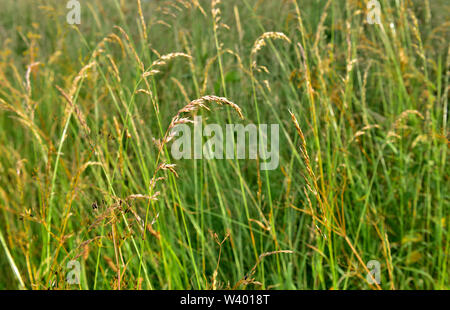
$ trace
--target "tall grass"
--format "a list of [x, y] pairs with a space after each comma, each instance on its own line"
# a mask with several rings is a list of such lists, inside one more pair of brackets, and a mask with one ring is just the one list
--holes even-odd
[[[449, 37], [449, 5], [444, 1], [381, 0], [381, 25], [366, 23], [366, 0], [274, 1], [265, 0], [207, 1], [172, 0], [168, 1], [81, 0], [82, 12], [81, 24], [72, 26], [66, 22], [66, 1], [46, 0], [0, 0], [0, 254], [0, 289], [449, 289], [449, 234], [448, 103], [450, 58]], [[178, 123], [190, 124], [194, 115], [201, 115], [204, 123], [280, 124], [280, 166], [274, 170], [260, 170], [260, 160], [174, 160], [170, 154], [171, 128]], [[68, 262], [74, 260], [82, 265], [79, 285], [67, 283]], [[370, 260], [381, 262], [381, 284], [370, 283]]]

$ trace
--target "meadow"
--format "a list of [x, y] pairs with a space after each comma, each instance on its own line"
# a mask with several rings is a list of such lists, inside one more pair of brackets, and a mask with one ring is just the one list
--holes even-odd
[[[450, 67], [450, 4], [444, 0], [380, 0], [379, 24], [367, 22], [373, 15], [366, 0], [90, 0], [81, 0], [80, 23], [69, 24], [67, 0], [0, 0], [0, 289], [319, 289], [328, 290], [365, 289], [450, 289], [450, 210], [448, 154], [448, 99]], [[172, 157], [173, 128], [181, 123], [193, 127], [192, 120], [199, 115], [204, 126], [213, 123], [225, 128], [227, 124], [279, 124], [279, 162], [275, 169], [261, 170], [261, 152], [255, 158], [189, 159]]]

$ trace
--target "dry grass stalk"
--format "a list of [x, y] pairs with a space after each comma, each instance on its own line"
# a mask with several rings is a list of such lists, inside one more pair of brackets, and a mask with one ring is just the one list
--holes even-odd
[[160, 192], [157, 192], [151, 196], [139, 194], [134, 194], [130, 195], [125, 199], [128, 200], [140, 199], [149, 200], [154, 200], [154, 201], [158, 200], [157, 197], [159, 196]]
[[233, 9], [234, 11], [236, 23], [237, 31], [238, 31], [239, 41], [242, 43], [243, 38], [244, 34], [242, 28], [241, 22], [240, 19], [239, 10], [237, 6], [235, 5]]
[[329, 7], [332, 2], [332, 0], [328, 0], [323, 9], [322, 8], [323, 13], [322, 14], [317, 28], [315, 40], [313, 44], [312, 50], [314, 50], [318, 55], [318, 52], [317, 47], [319, 43], [321, 35], [322, 34], [324, 29], [325, 29], [324, 24], [325, 21], [327, 16], [327, 11]]
[[39, 62], [34, 62], [27, 66], [26, 77], [26, 88], [28, 96], [29, 97], [31, 97], [31, 86], [30, 77], [32, 69], [38, 66], [43, 64]]
[[133, 46], [130, 39], [128, 35], [122, 27], [115, 25], [114, 28], [118, 29], [125, 38], [128, 46], [132, 52], [135, 59], [139, 66], [139, 67], [143, 73], [145, 71], [145, 67]]
[[255, 281], [255, 279], [251, 278], [255, 273], [258, 266], [264, 257], [270, 256], [272, 255], [285, 253], [286, 254], [291, 254], [295, 253], [291, 250], [279, 250], [277, 251], [267, 252], [260, 255], [259, 256], [257, 261], [250, 271], [240, 280], [238, 281], [232, 289], [234, 290], [238, 288], [242, 285], [255, 284], [259, 284], [261, 283]]
[[155, 75], [161, 72], [157, 69], [154, 69], [154, 67], [158, 67], [166, 65], [168, 62], [176, 58], [180, 57], [184, 57], [189, 59], [193, 58], [189, 55], [184, 53], [178, 52], [174, 52], [176, 53], [171, 53], [164, 55], [160, 57], [151, 64], [149, 69], [144, 71], [142, 75], [143, 78]]
[[357, 131], [354, 135], [352, 139], [353, 140], [354, 140], [360, 136], [364, 135], [366, 132], [367, 131], [374, 128], [380, 128], [380, 126], [375, 124], [376, 125], [369, 125], [365, 126], [360, 130]]
[[110, 62], [115, 76], [119, 83], [120, 82], [121, 82], [120, 74], [117, 66], [115, 62], [110, 54], [107, 54], [106, 56]]
[[94, 62], [92, 62], [88, 64], [82, 67], [82, 68], [74, 79], [72, 83], [72, 85], [68, 95], [72, 100], [77, 90], [79, 81], [84, 78], [86, 77], [86, 72], [97, 64]]
[[207, 60], [204, 71], [203, 78], [203, 82], [202, 86], [201, 91], [202, 94], [206, 92], [207, 85], [208, 83], [208, 79], [209, 69], [210, 69], [212, 65], [220, 54], [224, 52], [223, 51], [219, 51], [218, 55], [215, 55]]
[[67, 111], [66, 115], [66, 119], [72, 112], [73, 111], [75, 111], [75, 114], [80, 124], [86, 132], [88, 134], [90, 134], [91, 130], [87, 124], [86, 119], [83, 112], [78, 108], [78, 106], [73, 103], [72, 98], [71, 96], [65, 93], [63, 89], [58, 86], [56, 86], [57, 89], [65, 99], [69, 105], [70, 109], [66, 110]]
[[[367, 266], [364, 262], [349, 238], [346, 233], [345, 222], [338, 220], [333, 212], [332, 212], [325, 197], [321, 193], [314, 174], [310, 165], [309, 157], [306, 148], [306, 141], [302, 131], [294, 114], [290, 112], [292, 120], [294, 123], [302, 143], [301, 152], [305, 162], [308, 172], [313, 180], [314, 191], [310, 188], [310, 184], [307, 178], [304, 178], [311, 192], [315, 193], [315, 195], [322, 213], [321, 215], [317, 215], [313, 208], [307, 192], [306, 190], [304, 191], [310, 206], [310, 212], [302, 210], [300, 210], [312, 216], [314, 221], [317, 221], [326, 227], [329, 233], [333, 232], [344, 239], [359, 262], [367, 273], [373, 278]], [[337, 226], [331, 224], [328, 218], [332, 219], [333, 223], [338, 223]], [[376, 289], [381, 289], [381, 288], [374, 280]], [[319, 227], [316, 225], [314, 226], [320, 231]], [[326, 239], [326, 234], [321, 233]], [[343, 217], [342, 213], [341, 217]]]
[[170, 53], [162, 56], [158, 59], [153, 62], [150, 67], [166, 65], [167, 63], [167, 62], [179, 57], [184, 57], [189, 59], [193, 58], [189, 55], [181, 52], [173, 52], [175, 53]]
[[173, 77], [171, 77], [171, 79], [179, 89], [181, 93], [186, 101], [186, 102], [190, 102], [190, 100], [185, 88], [184, 87], [179, 80]]
[[202, 14], [206, 17], [206, 13], [202, 6], [200, 4], [198, 0], [191, 0], [194, 6], [195, 7], [199, 9]]
[[[161, 142], [158, 142], [158, 151], [157, 162], [159, 162], [163, 149], [166, 144], [171, 141], [174, 136], [172, 130], [175, 126], [181, 124], [192, 123], [191, 119], [180, 116], [184, 113], [192, 112], [197, 111], [200, 107], [209, 110], [206, 104], [213, 102], [219, 105], [227, 105], [233, 108], [242, 120], [244, 118], [241, 110], [239, 106], [226, 98], [212, 95], [207, 95], [192, 101], [186, 105], [181, 109], [178, 112], [172, 119]], [[167, 170], [173, 173], [177, 178], [178, 176], [175, 169], [175, 164], [160, 163], [155, 171], [149, 185], [150, 192], [152, 192], [158, 180], [160, 180], [163, 178], [156, 178], [157, 173], [161, 170]]]
[[408, 117], [410, 115], [417, 115], [419, 118], [424, 119], [424, 117], [419, 111], [415, 110], [405, 110], [398, 116], [394, 123], [392, 127], [389, 131], [387, 135], [387, 138], [391, 138], [391, 137], [395, 138], [400, 139], [401, 137], [398, 131], [406, 127], [403, 123]]
[[292, 120], [296, 128], [297, 132], [301, 139], [301, 143], [302, 143], [300, 150], [305, 163], [309, 174], [313, 179], [314, 180], [316, 179], [315, 175], [311, 167], [310, 160], [307, 149], [307, 144], [303, 133], [295, 116], [291, 111], [289, 111]]
[[178, 177], [178, 175], [175, 169], [175, 166], [177, 165], [173, 164], [161, 163], [156, 170], [156, 171], [163, 170], [167, 170], [171, 172], [177, 177]]
[[217, 233], [214, 233], [214, 237], [215, 241], [219, 246], [219, 251], [217, 263], [216, 268], [214, 271], [212, 279], [212, 289], [215, 290], [217, 289], [217, 278], [220, 261], [221, 258], [222, 248], [223, 243], [230, 237], [230, 232], [227, 232], [227, 233], [222, 241], [219, 240], [218, 237]]
[[147, 34], [147, 30], [143, 14], [141, 5], [141, 1], [139, 0], [137, 0], [138, 6], [138, 10], [141, 24], [144, 37], [145, 41], [146, 40], [148, 39]]
[[42, 150], [42, 154], [44, 158], [45, 163], [48, 163], [48, 148], [46, 144], [42, 141], [45, 140], [51, 143], [50, 139], [48, 138], [40, 128], [36, 126], [32, 119], [28, 115], [28, 114], [24, 112], [22, 108], [16, 107], [0, 98], [0, 110], [4, 110], [12, 112], [17, 114], [19, 122], [23, 124], [25, 127], [29, 128], [35, 137]]
[[262, 49], [265, 46], [268, 39], [280, 39], [285, 41], [290, 44], [292, 42], [291, 41], [284, 33], [280, 32], [265, 32], [259, 37], [258, 38], [254, 43], [251, 51], [252, 67], [256, 68], [257, 67], [255, 58], [258, 51]]
[[117, 42], [119, 45], [121, 49], [122, 57], [126, 56], [125, 47], [122, 41], [119, 36], [118, 36], [114, 33], [112, 33], [108, 35], [107, 40], [109, 42]]
[[150, 96], [152, 96], [152, 92], [148, 90], [143, 89], [139, 89], [135, 92], [138, 93], [144, 93]]
[[222, 27], [228, 30], [231, 28], [227, 25], [221, 22], [221, 11], [219, 7], [218, 9], [218, 6], [221, 2], [221, 0], [212, 0], [211, 5], [211, 11], [214, 23], [214, 31], [218, 31], [219, 28]]

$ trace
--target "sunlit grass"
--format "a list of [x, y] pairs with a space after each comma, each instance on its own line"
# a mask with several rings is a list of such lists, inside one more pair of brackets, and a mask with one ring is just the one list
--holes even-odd
[[[449, 289], [449, 234], [448, 99], [450, 60], [448, 10], [446, 1], [381, 1], [381, 25], [366, 23], [366, 1], [270, 1], [245, 0], [227, 1], [168, 1], [80, 0], [82, 8], [81, 24], [72, 26], [66, 22], [66, 2], [59, 0], [0, 0], [0, 248], [1, 289], [343, 289]], [[167, 135], [177, 113], [185, 106], [193, 108], [183, 114], [187, 119], [200, 114], [205, 124], [280, 124], [280, 166], [274, 170], [259, 170], [261, 160], [173, 160]], [[381, 262], [381, 284], [369, 284], [366, 277], [371, 259]], [[81, 282], [77, 285], [67, 283], [68, 264], [73, 259], [81, 264]]]

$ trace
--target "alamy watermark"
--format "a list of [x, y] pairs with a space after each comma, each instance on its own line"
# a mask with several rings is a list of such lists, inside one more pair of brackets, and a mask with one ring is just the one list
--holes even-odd
[[68, 284], [74, 284], [78, 285], [80, 284], [80, 280], [81, 266], [79, 262], [75, 260], [72, 260], [68, 262], [66, 267], [69, 271], [70, 270], [67, 274], [66, 280]]
[[80, 24], [81, 22], [81, 6], [79, 1], [75, 0], [69, 0], [66, 7], [69, 11], [66, 16], [66, 22], [72, 25], [75, 24]]
[[367, 264], [367, 268], [370, 270], [369, 274], [367, 274], [366, 279], [367, 280], [369, 284], [380, 284], [381, 282], [381, 266], [379, 261], [375, 260], [370, 260]]
[[378, 0], [372, 0], [368, 2], [367, 7], [368, 12], [367, 15], [367, 22], [370, 24], [381, 24], [381, 6]]
[[[260, 170], [273, 170], [279, 167], [279, 124], [270, 124], [270, 133], [268, 124], [249, 124], [245, 126], [241, 124], [226, 124], [225, 128], [217, 124], [206, 124], [203, 129], [202, 116], [195, 116], [193, 121], [194, 125], [193, 134], [190, 126], [186, 124], [180, 124], [174, 127], [171, 133], [175, 138], [171, 147], [171, 155], [175, 160], [184, 159], [255, 159], [261, 159]], [[204, 138], [207, 138], [203, 144]], [[269, 134], [270, 136], [270, 145], [269, 142]]]

